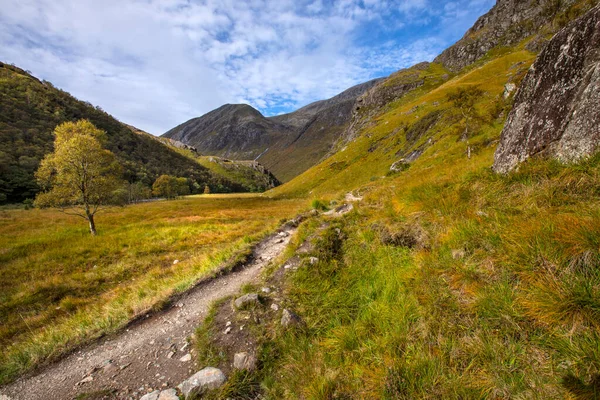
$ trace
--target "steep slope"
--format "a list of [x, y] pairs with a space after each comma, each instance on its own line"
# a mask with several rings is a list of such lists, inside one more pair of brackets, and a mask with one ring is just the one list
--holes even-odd
[[496, 153], [493, 169], [498, 172], [506, 173], [528, 158], [537, 154], [552, 156], [567, 162], [576, 161], [597, 151], [600, 142], [600, 6], [596, 8], [564, 29], [555, 36], [540, 55], [527, 75], [515, 99], [515, 105], [509, 116], [507, 123], [502, 133], [501, 141]]
[[353, 87], [330, 99], [312, 103], [292, 113], [274, 117], [266, 118], [258, 111], [247, 105], [225, 105], [202, 116], [186, 122], [166, 132], [163, 136], [196, 147], [199, 153], [206, 155], [214, 155], [239, 160], [256, 158], [280, 180], [285, 181], [296, 176], [321, 160], [330, 150], [350, 121], [357, 97], [375, 85], [380, 80], [374, 80]]
[[461, 40], [443, 52], [434, 61], [442, 64], [450, 70], [456, 72], [482, 58], [492, 49], [498, 46], [514, 47], [525, 38], [531, 38], [527, 48], [532, 51], [540, 51], [551, 34], [590, 7], [591, 1], [563, 0], [499, 0], [489, 12], [480, 18]]
[[53, 149], [53, 130], [59, 123], [86, 118], [107, 133], [109, 139], [107, 147], [117, 155], [125, 171], [124, 178], [131, 182], [140, 181], [150, 186], [159, 175], [164, 174], [187, 177], [203, 188], [206, 184], [224, 191], [245, 191], [244, 186], [218, 175], [212, 174], [210, 170], [146, 134], [137, 132], [91, 104], [76, 99], [68, 93], [56, 88], [50, 82], [42, 82], [23, 70], [0, 62], [0, 202], [20, 202], [35, 195], [38, 189], [34, 177], [34, 173], [44, 155]]
[[[598, 2], [585, 0], [552, 3], [536, 2], [514, 6], [522, 11], [515, 19], [515, 27], [505, 26], [506, 32], [521, 32], [516, 36], [504, 36], [501, 29], [487, 42], [487, 33], [495, 31], [503, 16], [507, 17], [511, 2], [499, 0], [496, 6], [487, 14], [481, 17], [465, 38], [445, 52], [437, 62], [419, 64], [411, 68], [399, 71], [377, 84], [359, 98], [351, 121], [336, 152], [326, 160], [273, 191], [273, 195], [294, 196], [313, 194], [313, 196], [332, 195], [397, 174], [418, 178], [419, 174], [429, 174], [440, 168], [454, 168], [444, 164], [461, 165], [482, 152], [486, 153], [489, 167], [493, 162], [492, 154], [499, 139], [506, 117], [511, 109], [514, 90], [518, 86], [536, 57], [531, 44], [540, 37], [545, 37], [592, 8]], [[469, 92], [473, 87], [475, 95], [473, 111], [469, 123], [473, 123], [468, 136], [464, 137], [466, 121], [462, 110], [450, 98], [459, 91]], [[461, 49], [472, 49], [464, 43], [471, 43], [473, 32], [479, 32], [483, 41], [475, 53]], [[542, 24], [522, 32], [518, 30], [519, 22], [527, 26], [534, 20]], [[541, 20], [520, 17], [533, 15], [544, 16]], [[490, 51], [479, 53], [484, 47]], [[461, 68], [459, 73], [450, 72]]]

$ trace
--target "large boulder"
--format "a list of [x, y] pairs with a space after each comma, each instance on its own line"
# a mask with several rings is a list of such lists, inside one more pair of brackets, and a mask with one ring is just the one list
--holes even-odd
[[539, 56], [529, 71], [516, 95], [514, 107], [510, 114], [501, 136], [501, 140], [495, 156], [494, 171], [505, 174], [530, 157], [538, 154], [554, 157], [564, 162], [576, 161], [598, 150], [600, 139], [600, 7], [597, 6], [556, 34]]

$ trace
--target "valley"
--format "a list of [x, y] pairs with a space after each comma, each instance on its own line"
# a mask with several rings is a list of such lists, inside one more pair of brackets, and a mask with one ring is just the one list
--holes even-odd
[[[155, 190], [138, 204], [111, 205], [97, 215], [98, 236], [91, 236], [82, 220], [32, 201], [0, 207], [0, 400], [37, 399], [137, 400], [218, 399], [600, 399], [600, 74], [600, 5], [595, 0], [499, 0], [458, 42], [433, 59], [351, 88], [327, 100], [317, 101], [288, 114], [268, 117], [248, 104], [228, 104], [181, 124], [158, 138], [126, 124], [47, 85], [20, 68], [0, 64], [0, 83], [10, 111], [0, 118], [3, 163], [0, 178], [5, 204], [48, 190], [34, 172], [38, 161], [60, 147], [61, 135], [51, 144], [53, 125], [85, 117], [107, 133], [106, 149], [115, 154], [127, 184], [149, 187], [166, 173], [179, 179], [187, 189], [164, 201]], [[35, 158], [23, 159], [27, 149], [35, 150]], [[32, 105], [31, 91], [43, 102]]]

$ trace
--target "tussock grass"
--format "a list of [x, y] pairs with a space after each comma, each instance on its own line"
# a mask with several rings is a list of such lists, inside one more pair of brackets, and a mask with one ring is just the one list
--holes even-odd
[[117, 330], [129, 321], [163, 305], [172, 296], [189, 288], [200, 279], [211, 275], [228, 260], [234, 262], [256, 242], [275, 227], [281, 218], [290, 217], [306, 205], [304, 201], [276, 201], [259, 196], [195, 196], [176, 201], [148, 203], [107, 211], [98, 218], [99, 234], [97, 238], [90, 237], [80, 220], [51, 210], [0, 210], [0, 343], [2, 347], [0, 358], [0, 382], [6, 382], [22, 372], [53, 358], [92, 338]]

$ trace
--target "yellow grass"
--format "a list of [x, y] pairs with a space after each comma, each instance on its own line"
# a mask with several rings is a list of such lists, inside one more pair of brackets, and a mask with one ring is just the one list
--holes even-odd
[[134, 317], [146, 313], [174, 294], [186, 290], [198, 280], [215, 272], [222, 264], [249, 249], [251, 245], [277, 226], [281, 219], [293, 217], [306, 202], [295, 200], [273, 200], [255, 195], [201, 195], [173, 201], [162, 201], [112, 209], [97, 216], [99, 235], [95, 238], [89, 234], [84, 220], [52, 210], [0, 210], [0, 343], [3, 349], [0, 358], [0, 383], [95, 336], [118, 329]]

